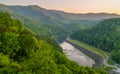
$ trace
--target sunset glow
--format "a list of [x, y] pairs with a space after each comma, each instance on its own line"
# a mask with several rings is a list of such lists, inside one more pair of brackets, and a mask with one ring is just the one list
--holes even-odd
[[39, 6], [47, 9], [60, 10], [67, 12], [76, 13], [98, 13], [102, 12], [111, 13], [115, 13], [120, 14], [120, 0], [9, 0], [11, 1], [5, 0], [1, 0], [0, 2], [1, 4], [14, 5], [39, 5]]

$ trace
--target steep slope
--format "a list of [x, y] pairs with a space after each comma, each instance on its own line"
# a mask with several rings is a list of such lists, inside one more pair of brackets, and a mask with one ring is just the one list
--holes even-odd
[[30, 29], [25, 28], [22, 23], [18, 20], [12, 19], [8, 13], [0, 13], [0, 73], [3, 74], [92, 74], [90, 73], [95, 74], [97, 73], [102, 74], [108, 74], [102, 70], [90, 68], [88, 67], [84, 67], [80, 66], [74, 62], [68, 60], [65, 55], [61, 52], [61, 48], [58, 46], [54, 40], [48, 38], [44, 38], [40, 37], [36, 38], [29, 30]]
[[[51, 35], [54, 36], [61, 38], [62, 38], [66, 37], [69, 33], [64, 27], [59, 25], [56, 23], [52, 22], [53, 21], [55, 20], [51, 20], [52, 21], [50, 22], [49, 23], [50, 20], [48, 20], [46, 19], [49, 18], [44, 16], [46, 15], [40, 16], [38, 14], [39, 18], [35, 17], [34, 16], [38, 16], [36, 14], [37, 13], [41, 13], [36, 10], [30, 6], [30, 8], [28, 7], [23, 7], [19, 6], [17, 11], [20, 11], [26, 13], [26, 14], [22, 14], [15, 11], [13, 11], [13, 9], [17, 9], [17, 7], [14, 8], [3, 5], [1, 5], [0, 8], [1, 11], [6, 11], [10, 13], [13, 17], [14, 18], [16, 18], [24, 22], [26, 27], [30, 28], [34, 33], [38, 35], [51, 36]], [[35, 12], [35, 11], [37, 12], [34, 14], [36, 15], [32, 16], [27, 16], [27, 14], [31, 15], [33, 15], [31, 14]], [[34, 11], [34, 12], [29, 11], [29, 10], [33, 10]], [[45, 20], [47, 21], [44, 21]]]
[[120, 18], [115, 18], [111, 19], [108, 19], [103, 21], [96, 26], [85, 30], [80, 30], [74, 33], [71, 37], [71, 38], [82, 41], [89, 44], [97, 47], [106, 51], [107, 51], [111, 52], [111, 56], [113, 60], [114, 60], [118, 63], [120, 63], [120, 56], [119, 58], [120, 52]]

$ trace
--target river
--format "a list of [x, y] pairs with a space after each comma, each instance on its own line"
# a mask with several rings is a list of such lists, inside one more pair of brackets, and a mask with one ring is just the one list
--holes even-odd
[[92, 67], [95, 63], [95, 61], [90, 58], [82, 52], [69, 43], [65, 41], [59, 45], [62, 47], [64, 53], [67, 57], [68, 58], [73, 61], [77, 62], [79, 65]]

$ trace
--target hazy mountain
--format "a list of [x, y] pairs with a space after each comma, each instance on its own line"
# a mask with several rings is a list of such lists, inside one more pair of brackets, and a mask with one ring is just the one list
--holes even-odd
[[63, 19], [66, 23], [66, 20], [96, 20], [105, 19], [112, 18], [116, 18], [120, 17], [120, 15], [116, 14], [101, 13], [93, 13], [81, 14], [69, 13], [62, 11], [52, 10], [48, 10], [44, 8], [42, 8], [36, 5], [22, 6], [12, 6], [2, 5], [1, 3], [0, 8], [0, 9], [7, 10], [11, 12], [16, 12], [16, 13], [31, 17], [32, 18], [39, 19], [43, 21], [51, 22], [51, 20], [50, 20], [51, 18], [53, 23], [53, 20], [58, 21], [58, 20], [61, 21], [62, 20], [63, 22]]
[[79, 14], [67, 13], [62, 11], [50, 10], [45, 9], [35, 5], [23, 6], [12, 6], [2, 5], [2, 3], [0, 6], [0, 10], [9, 12], [13, 17], [14, 18], [19, 19], [24, 22], [25, 22], [25, 26], [30, 28], [34, 32], [41, 35], [45, 35], [50, 36], [52, 35], [58, 38], [58, 37], [63, 38], [64, 38], [74, 32], [81, 28], [83, 28], [87, 27], [92, 26], [99, 22], [100, 20], [110, 18], [116, 18], [120, 17], [120, 15], [115, 14], [99, 13], [94, 14], [94, 13], [83, 14]]

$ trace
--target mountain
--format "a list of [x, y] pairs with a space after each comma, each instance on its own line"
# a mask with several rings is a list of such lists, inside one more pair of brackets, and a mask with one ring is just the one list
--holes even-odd
[[99, 20], [103, 19], [116, 18], [120, 17], [120, 15], [116, 14], [102, 13], [91, 13], [81, 14], [69, 13], [61, 11], [53, 10], [48, 10], [35, 5], [31, 5], [27, 6], [8, 6], [8, 8], [20, 14], [30, 16], [28, 17], [42, 19], [43, 20], [47, 19], [51, 20], [49, 18], [53, 19], [57, 21], [61, 21], [61, 20], [65, 22], [68, 20], [70, 21], [71, 20]]
[[13, 18], [21, 20], [23, 23], [24, 21], [25, 26], [31, 29], [34, 33], [38, 35], [42, 35], [52, 37], [54, 37], [60, 40], [64, 39], [70, 35], [74, 32], [80, 29], [81, 28], [86, 28], [94, 25], [101, 21], [103, 19], [113, 18], [117, 18], [120, 17], [120, 15], [115, 14], [99, 13], [94, 14], [94, 13], [83, 14], [79, 14], [67, 13], [62, 11], [50, 10], [45, 9], [35, 5], [23, 6], [9, 6], [1, 4], [0, 5], [0, 9], [1, 11], [5, 11], [9, 12], [12, 16]]
[[104, 20], [95, 26], [91, 28], [83, 30], [76, 31], [71, 37], [73, 39], [75, 39], [86, 43], [94, 46], [106, 51], [110, 52], [111, 56], [112, 59], [118, 63], [120, 63], [120, 56], [119, 58], [120, 52], [120, 18], [114, 18], [110, 19]]

